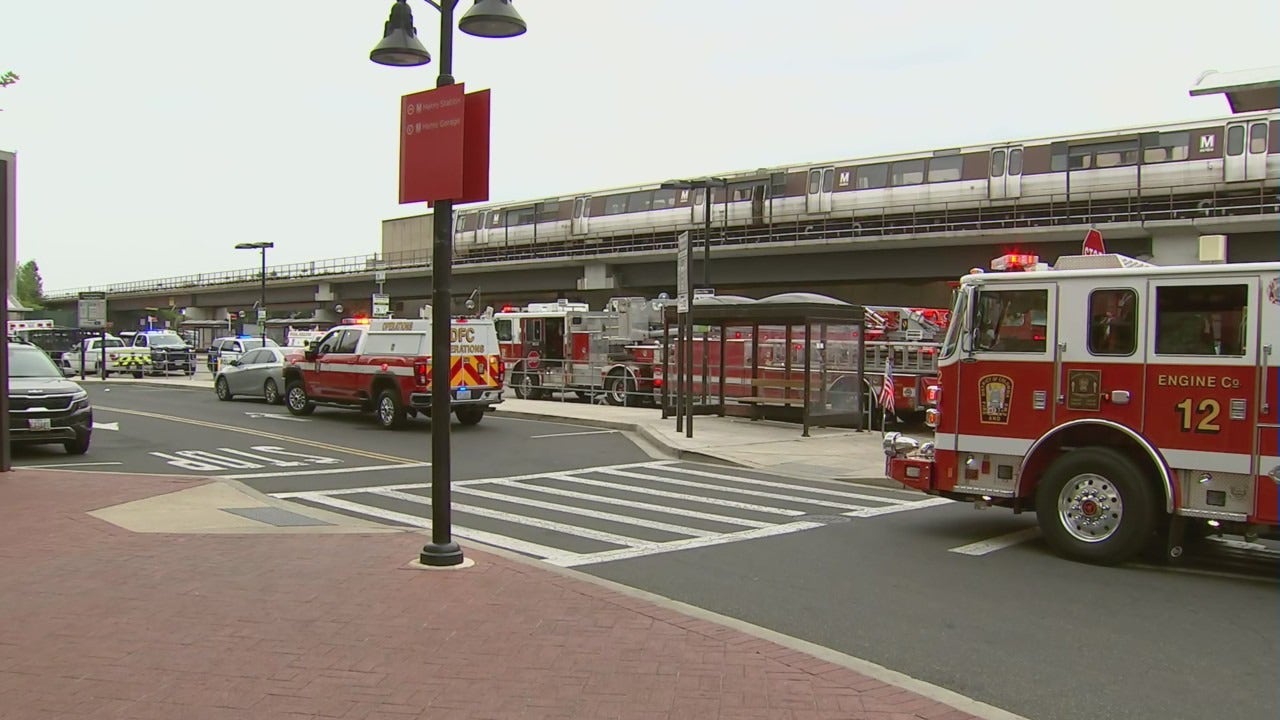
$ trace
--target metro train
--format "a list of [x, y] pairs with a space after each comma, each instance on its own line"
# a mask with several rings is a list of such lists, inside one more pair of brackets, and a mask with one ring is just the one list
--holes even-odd
[[[994, 210], [1081, 199], [1172, 197], [1210, 197], [1239, 191], [1260, 197], [1280, 182], [1280, 113], [1270, 112], [1195, 121], [814, 164], [777, 167], [722, 175], [723, 184], [711, 188], [711, 217], [716, 229], [841, 217], [855, 224], [863, 217]], [[521, 202], [491, 203], [458, 210], [454, 219], [455, 253], [461, 262], [486, 256], [498, 259], [523, 248], [588, 246], [601, 238], [701, 228], [704, 222], [705, 189], [664, 189], [656, 183]]]

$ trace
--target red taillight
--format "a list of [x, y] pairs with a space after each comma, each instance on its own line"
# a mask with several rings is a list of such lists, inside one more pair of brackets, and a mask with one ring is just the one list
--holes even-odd
[[414, 367], [415, 380], [417, 385], [422, 386], [426, 386], [428, 383], [428, 378], [430, 370], [429, 364], [425, 362], [415, 362]]
[[503, 383], [505, 375], [505, 362], [501, 356], [492, 356], [490, 359], [490, 364], [495, 370], [496, 379], [499, 384]]
[[937, 385], [929, 385], [926, 389], [925, 397], [927, 402], [932, 405], [937, 405], [939, 402], [941, 397], [942, 391], [941, 387]]
[[925, 422], [928, 427], [932, 428], [936, 428], [938, 424], [939, 412], [936, 408], [928, 408], [925, 412]]

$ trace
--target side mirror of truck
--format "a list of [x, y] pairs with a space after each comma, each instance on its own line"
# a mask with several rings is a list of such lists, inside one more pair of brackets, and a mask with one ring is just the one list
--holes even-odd
[[315, 361], [317, 357], [317, 352], [314, 345], [309, 344], [304, 352], [304, 359], [309, 362]]

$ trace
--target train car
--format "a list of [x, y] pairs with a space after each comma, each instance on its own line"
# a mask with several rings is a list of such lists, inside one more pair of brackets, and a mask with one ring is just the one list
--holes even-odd
[[[1046, 137], [814, 164], [769, 168], [723, 175], [725, 186], [711, 189], [712, 220], [716, 229], [737, 230], [789, 222], [803, 228], [805, 223], [842, 217], [851, 235], [883, 231], [885, 218], [908, 215], [914, 220], [946, 215], [948, 230], [965, 214], [1008, 212], [1015, 219], [1037, 211], [1044, 218], [1071, 202], [1142, 201], [1152, 198], [1175, 200], [1220, 197], [1237, 191], [1255, 197], [1275, 189], [1280, 178], [1280, 113], [1272, 112], [1055, 137]], [[626, 238], [620, 249], [644, 249], [645, 241], [703, 227], [706, 193], [703, 189], [665, 190], [655, 183], [522, 202], [481, 205], [458, 212], [455, 219], [455, 252], [460, 259], [513, 259], [558, 250], [567, 251]]]

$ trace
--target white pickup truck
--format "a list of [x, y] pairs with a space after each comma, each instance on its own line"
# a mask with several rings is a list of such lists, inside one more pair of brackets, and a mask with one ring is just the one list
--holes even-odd
[[93, 337], [84, 339], [78, 346], [62, 355], [62, 364], [74, 374], [79, 373], [81, 366], [81, 358], [83, 354], [85, 374], [100, 374], [104, 350], [106, 355], [106, 371], [108, 375], [112, 373], [129, 373], [140, 379], [150, 362], [150, 352], [148, 348], [126, 346], [123, 340], [113, 335], [106, 335], [105, 338]]

